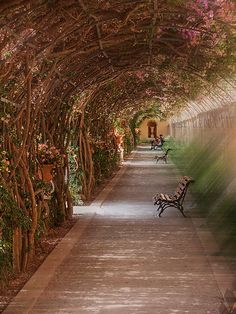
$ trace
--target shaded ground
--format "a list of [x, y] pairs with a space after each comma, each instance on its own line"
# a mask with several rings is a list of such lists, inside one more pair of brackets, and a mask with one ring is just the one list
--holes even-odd
[[50, 253], [77, 221], [78, 217], [74, 216], [70, 221], [68, 221], [61, 226], [50, 230], [47, 236], [43, 239], [39, 245], [36, 250], [36, 255], [34, 260], [30, 266], [27, 272], [23, 273], [19, 275], [13, 275], [9, 278], [9, 282], [5, 288], [0, 291], [0, 314], [11, 300], [22, 288], [25, 284], [35, 272], [45, 259]]
[[169, 314], [173, 313], [210, 314], [219, 313], [224, 293], [231, 284], [234, 277], [230, 271], [223, 257], [216, 256], [217, 246], [212, 236], [206, 227], [203, 218], [199, 216], [196, 206], [188, 193], [185, 206], [188, 218], [184, 218], [176, 209], [172, 208], [165, 211], [162, 219], [155, 217], [155, 209], [152, 204], [152, 196], [158, 191], [171, 192], [175, 189], [179, 176], [172, 164], [155, 164], [153, 157], [156, 153], [142, 147], [125, 164], [118, 174], [98, 196], [94, 202], [89, 206], [75, 208], [75, 212], [82, 216], [67, 235], [53, 251], [7, 309], [4, 313], [85, 313], [114, 314], [118, 313], [147, 314]]

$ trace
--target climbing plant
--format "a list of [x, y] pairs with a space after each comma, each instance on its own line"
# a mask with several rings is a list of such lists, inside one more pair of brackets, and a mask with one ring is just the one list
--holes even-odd
[[[163, 1], [77, 0], [42, 1], [13, 0], [0, 2], [1, 23], [0, 31], [0, 184], [3, 196], [0, 201], [1, 215], [1, 260], [17, 272], [24, 271], [34, 257], [35, 247], [39, 237], [51, 225], [58, 224], [70, 218], [72, 214], [73, 199], [77, 190], [83, 200], [90, 199], [95, 187], [116, 168], [122, 148], [127, 154], [132, 149], [135, 129], [142, 117], [156, 113], [164, 118], [179, 110], [191, 99], [202, 93], [207, 93], [222, 80], [227, 80], [231, 84], [236, 84], [232, 76], [235, 72], [234, 37], [234, 16], [235, 2], [228, 0], [173, 0]], [[55, 149], [59, 154], [60, 163], [54, 163], [50, 183], [45, 183], [41, 174], [44, 165], [39, 156], [39, 151], [42, 144]], [[131, 132], [129, 125], [115, 129], [122, 120], [131, 122]], [[53, 185], [53, 192], [47, 185]]]

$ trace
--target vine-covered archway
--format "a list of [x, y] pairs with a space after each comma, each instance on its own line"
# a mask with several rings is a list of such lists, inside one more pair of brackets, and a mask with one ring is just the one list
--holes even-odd
[[[190, 0], [146, 1], [74, 0], [13, 0], [0, 3], [1, 20], [0, 39], [1, 48], [0, 77], [0, 112], [1, 116], [0, 129], [0, 181], [1, 256], [1, 265], [11, 264], [16, 272], [26, 269], [29, 262], [33, 258], [37, 239], [53, 224], [66, 220], [71, 216], [73, 203], [73, 191], [80, 194], [83, 200], [89, 199], [96, 185], [111, 174], [119, 162], [119, 152], [124, 144], [127, 154], [135, 141], [135, 119], [154, 110], [163, 118], [171, 115], [200, 93], [209, 92], [219, 81], [226, 80], [231, 82], [234, 69], [233, 13], [235, 4], [229, 0]], [[52, 193], [51, 188], [41, 175], [45, 164], [52, 164], [53, 194], [47, 198], [47, 193]]]

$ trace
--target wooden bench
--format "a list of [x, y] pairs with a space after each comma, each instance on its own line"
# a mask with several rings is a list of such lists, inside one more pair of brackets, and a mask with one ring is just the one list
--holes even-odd
[[153, 198], [154, 202], [154, 205], [158, 205], [157, 212], [160, 210], [159, 214], [159, 218], [161, 215], [166, 208], [170, 207], [174, 207], [178, 209], [184, 217], [185, 217], [183, 205], [184, 199], [187, 192], [188, 187], [191, 182], [193, 182], [193, 179], [187, 176], [183, 176], [185, 177], [182, 177], [178, 184], [177, 188], [174, 194], [161, 194], [163, 193], [158, 194]]
[[164, 141], [161, 145], [161, 143], [157, 145], [155, 142], [151, 142], [151, 151], [152, 149], [155, 150], [159, 150], [157, 149], [163, 150]]
[[164, 162], [167, 163], [167, 159], [169, 151], [173, 149], [169, 148], [169, 150], [168, 148], [164, 154], [160, 156], [157, 155], [153, 158], [156, 159], [156, 163], [158, 163], [159, 159], [160, 160], [166, 161]]

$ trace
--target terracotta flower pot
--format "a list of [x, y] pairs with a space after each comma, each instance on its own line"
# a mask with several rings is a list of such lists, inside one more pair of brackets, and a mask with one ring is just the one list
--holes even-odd
[[123, 135], [118, 134], [117, 136], [116, 134], [116, 140], [118, 145], [122, 144], [123, 142]]
[[42, 180], [46, 182], [47, 182], [51, 181], [53, 177], [52, 172], [52, 171], [54, 167], [54, 165], [52, 164], [43, 164], [39, 170], [39, 175]]

